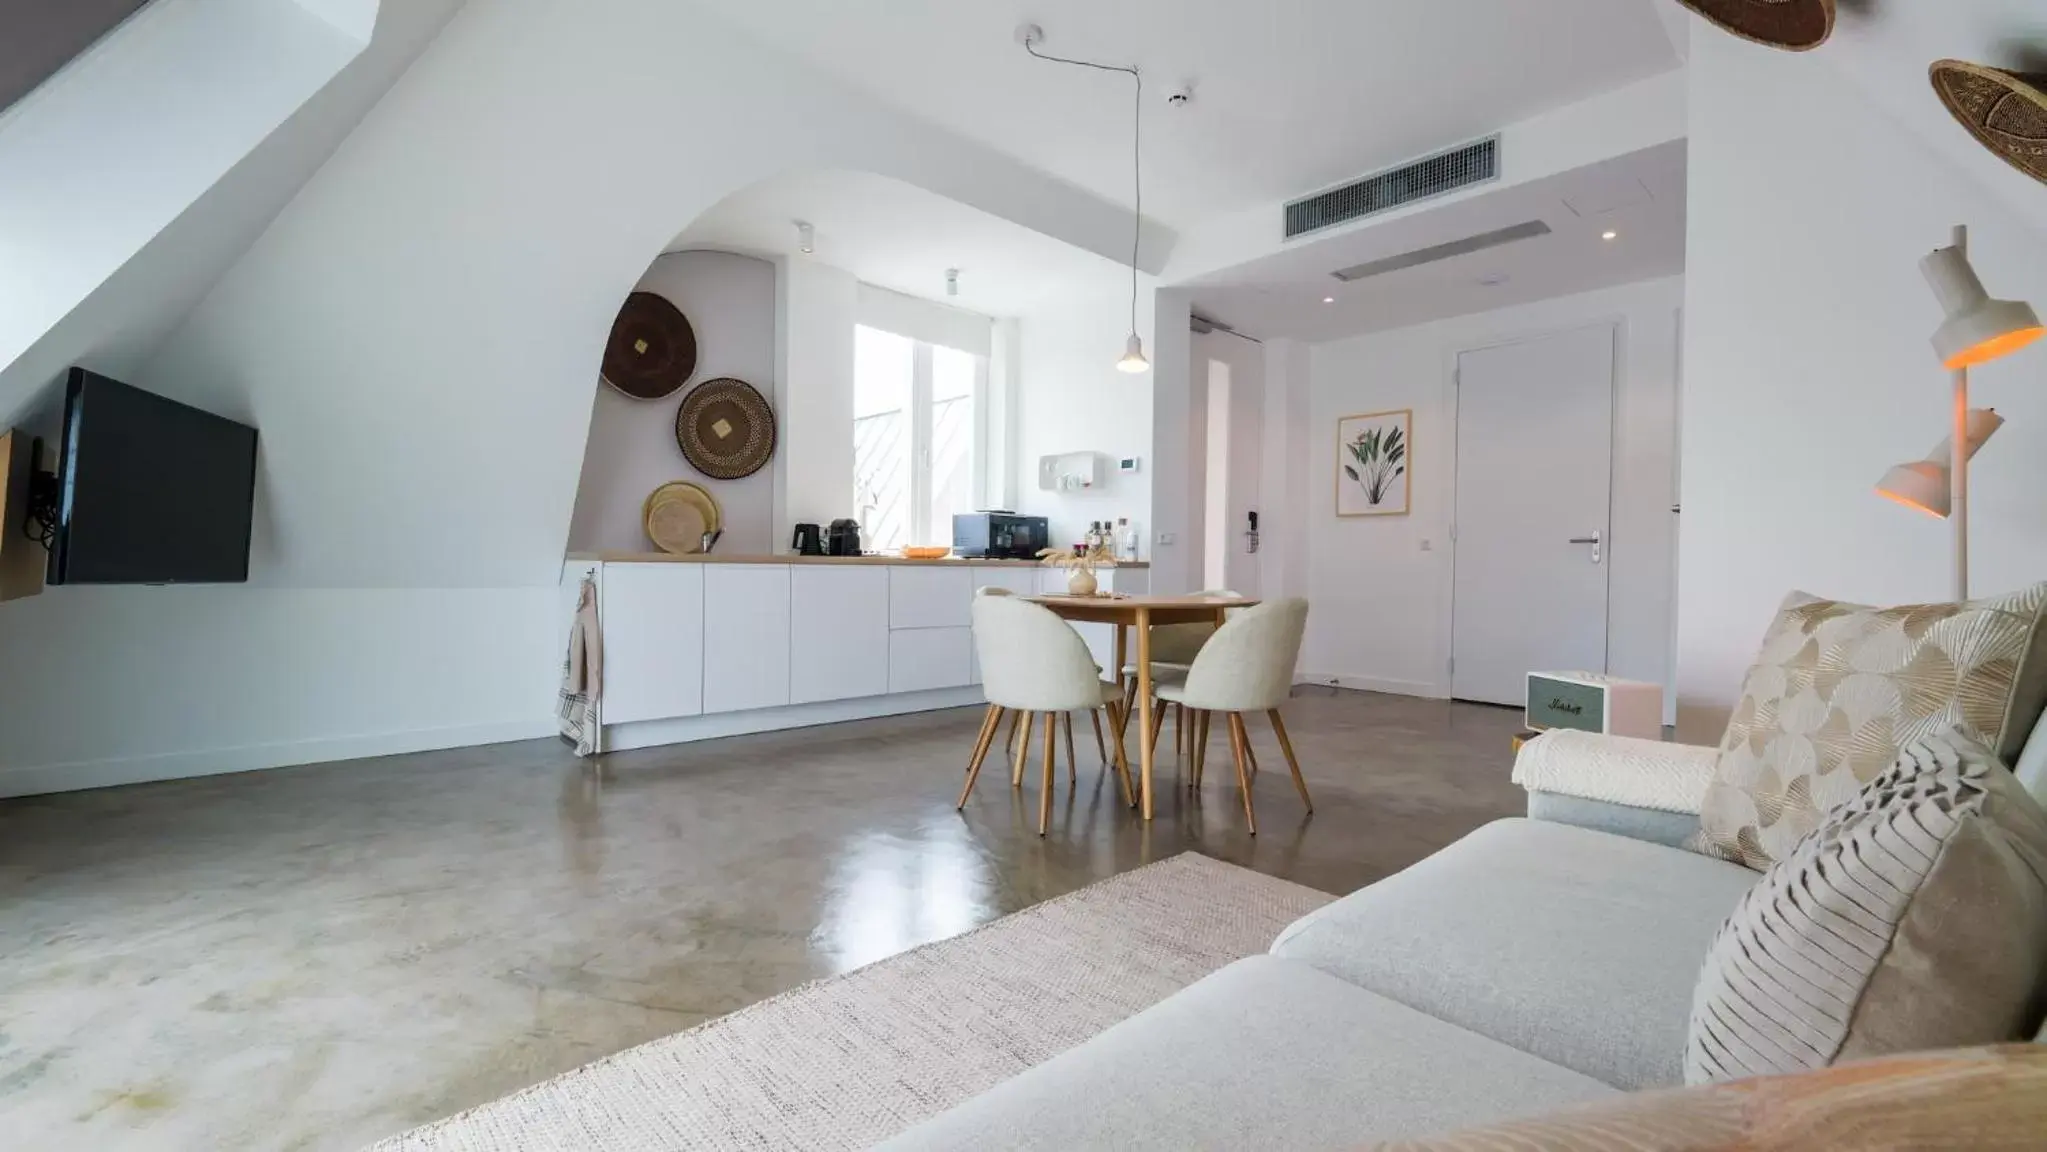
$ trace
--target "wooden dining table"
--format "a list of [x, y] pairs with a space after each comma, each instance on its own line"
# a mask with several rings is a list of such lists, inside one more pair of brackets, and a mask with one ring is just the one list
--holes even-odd
[[1260, 602], [1253, 598], [1192, 595], [1145, 595], [1105, 596], [1045, 595], [1025, 598], [1070, 621], [1114, 624], [1115, 628], [1115, 675], [1120, 682], [1123, 668], [1129, 664], [1128, 629], [1136, 631], [1137, 713], [1139, 718], [1140, 802], [1143, 820], [1151, 820], [1154, 812], [1154, 785], [1153, 729], [1156, 722], [1152, 705], [1151, 630], [1153, 626], [1213, 621], [1220, 627], [1229, 609], [1249, 607]]

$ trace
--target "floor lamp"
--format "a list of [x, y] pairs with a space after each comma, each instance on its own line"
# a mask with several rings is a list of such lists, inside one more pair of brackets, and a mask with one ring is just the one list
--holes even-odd
[[2024, 302], [1991, 299], [1967, 258], [1967, 227], [1955, 227], [1952, 246], [1936, 250], [1921, 261], [1922, 270], [1946, 316], [1931, 342], [1943, 365], [1953, 372], [1953, 423], [1949, 438], [1924, 459], [1892, 468], [1879, 483], [1876, 490], [1888, 499], [1951, 521], [1953, 527], [1955, 601], [1968, 599], [1968, 467], [1970, 458], [2004, 422], [1993, 410], [1969, 408], [1969, 368], [2003, 357], [2047, 335], [2032, 307]]

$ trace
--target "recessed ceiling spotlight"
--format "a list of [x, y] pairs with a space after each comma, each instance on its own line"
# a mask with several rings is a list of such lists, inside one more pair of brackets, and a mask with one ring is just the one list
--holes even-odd
[[1506, 273], [1487, 273], [1479, 278], [1478, 283], [1483, 286], [1490, 287], [1495, 287], [1508, 283], [1509, 277]]
[[1602, 239], [1606, 241], [1612, 241], [1617, 239], [1619, 234], [1616, 230], [1607, 230], [1602, 233]]
[[1335, 298], [1332, 296], [1325, 296], [1323, 299], [1323, 303], [1327, 304], [1331, 304], [1335, 303]]
[[812, 254], [815, 250], [815, 234], [813, 225], [804, 221], [795, 222], [797, 234], [799, 251], [805, 254]]

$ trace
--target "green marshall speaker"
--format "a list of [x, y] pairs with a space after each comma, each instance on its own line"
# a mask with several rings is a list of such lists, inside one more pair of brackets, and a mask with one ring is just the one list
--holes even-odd
[[1623, 680], [1599, 674], [1576, 672], [1529, 673], [1527, 680], [1526, 725], [1530, 730], [1571, 729], [1656, 740], [1662, 737], [1662, 686], [1655, 684]]

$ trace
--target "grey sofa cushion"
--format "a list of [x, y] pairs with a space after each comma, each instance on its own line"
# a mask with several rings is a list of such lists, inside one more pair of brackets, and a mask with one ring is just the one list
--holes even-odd
[[1528, 793], [1527, 813], [1530, 818], [1591, 829], [1664, 846], [1680, 848], [1700, 830], [1700, 820], [1695, 814], [1670, 812], [1538, 790]]
[[1369, 990], [1623, 1089], [1682, 1085], [1683, 1061], [1692, 996], [1707, 949], [1719, 926], [1759, 875], [1736, 864], [1582, 828], [1513, 818], [1488, 825], [1432, 857], [1303, 918], [1280, 934], [1272, 953], [1306, 962]]
[[1226, 967], [1123, 1023], [880, 1146], [887, 1149], [1031, 1149], [1346, 1148], [1368, 1140], [1406, 1137], [1612, 1097], [1605, 1085], [1378, 997], [1308, 966], [1269, 957], [1252, 957]]

